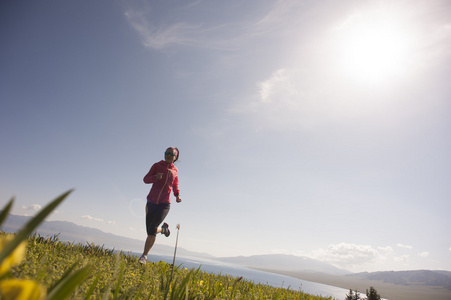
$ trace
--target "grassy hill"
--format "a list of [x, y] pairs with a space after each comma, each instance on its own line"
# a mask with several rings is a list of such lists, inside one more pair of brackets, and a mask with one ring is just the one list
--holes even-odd
[[[87, 267], [88, 271], [79, 285], [70, 295], [69, 299], [234, 299], [303, 299], [308, 300], [331, 299], [306, 294], [297, 291], [248, 282], [239, 278], [228, 276], [213, 275], [194, 269], [189, 270], [180, 266], [173, 266], [163, 262], [140, 265], [137, 257], [122, 252], [115, 254], [113, 250], [107, 249], [91, 244], [73, 244], [59, 241], [56, 237], [42, 237], [35, 234], [26, 240], [27, 245], [25, 257], [19, 265], [11, 268], [7, 274], [2, 276], [0, 280], [6, 280], [12, 278], [31, 279], [36, 281], [48, 291], [69, 273], [76, 273], [79, 268]], [[5, 235], [4, 231], [0, 233], [0, 238]]]

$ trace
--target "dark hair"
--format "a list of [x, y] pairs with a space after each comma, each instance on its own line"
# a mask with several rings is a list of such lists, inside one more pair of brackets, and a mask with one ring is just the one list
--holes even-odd
[[180, 152], [178, 148], [177, 147], [173, 147], [176, 149], [177, 153], [176, 160], [175, 158], [174, 162], [178, 161], [179, 156]]

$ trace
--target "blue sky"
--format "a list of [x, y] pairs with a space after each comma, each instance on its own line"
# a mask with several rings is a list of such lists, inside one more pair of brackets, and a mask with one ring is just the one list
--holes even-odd
[[[169, 145], [180, 148], [179, 174], [182, 204], [173, 204], [167, 221], [172, 227], [181, 224], [179, 245], [187, 249], [222, 256], [282, 253], [312, 257], [352, 271], [427, 269], [451, 269], [451, 184], [451, 87], [451, 4], [447, 0], [415, 1], [194, 1], [3, 1], [0, 5], [0, 141], [0, 200], [16, 196], [14, 214], [30, 215], [67, 189], [76, 189], [49, 219], [64, 220], [133, 238], [145, 240], [144, 215], [145, 198], [149, 188], [141, 179]], [[174, 245], [174, 236], [157, 239], [157, 243]]]

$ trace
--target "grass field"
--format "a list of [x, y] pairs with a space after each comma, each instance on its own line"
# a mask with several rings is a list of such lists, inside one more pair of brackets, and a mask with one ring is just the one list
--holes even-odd
[[[24, 299], [31, 300], [92, 299], [258, 299], [295, 299], [312, 300], [331, 299], [307, 294], [300, 291], [257, 284], [235, 277], [209, 274], [198, 269], [190, 269], [161, 262], [141, 265], [136, 256], [91, 244], [75, 244], [59, 241], [57, 237], [42, 237], [32, 233], [39, 225], [72, 191], [67, 191], [49, 203], [14, 235], [0, 231], [0, 300]], [[0, 227], [6, 219], [14, 204], [13, 197], [0, 212]]]
[[163, 262], [140, 265], [136, 256], [121, 253], [115, 254], [113, 250], [89, 244], [72, 244], [60, 241], [55, 237], [46, 238], [34, 235], [26, 240], [26, 251], [25, 256], [20, 264], [11, 268], [1, 279], [5, 280], [13, 278], [20, 279], [31, 279], [37, 282], [50, 293], [51, 289], [64, 277], [71, 273], [75, 275], [78, 270], [85, 270], [83, 278], [80, 283], [69, 295], [68, 299], [215, 299], [303, 299], [308, 300], [331, 299], [305, 294], [300, 291], [278, 288], [260, 284], [256, 284], [230, 276], [213, 275], [194, 269], [187, 269], [181, 266], [175, 266], [171, 283], [172, 265]]

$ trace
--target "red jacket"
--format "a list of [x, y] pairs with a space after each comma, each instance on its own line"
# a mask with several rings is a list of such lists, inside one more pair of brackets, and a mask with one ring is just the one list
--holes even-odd
[[[154, 164], [153, 164], [149, 172], [145, 175], [144, 179], [144, 183], [149, 184], [153, 184], [149, 193], [147, 197], [147, 201], [157, 204], [166, 203], [170, 203], [170, 195], [172, 188], [174, 193], [174, 197], [179, 195], [178, 179], [178, 169], [171, 163], [162, 160]], [[164, 174], [163, 175], [160, 181], [156, 179], [156, 174], [160, 173]]]

